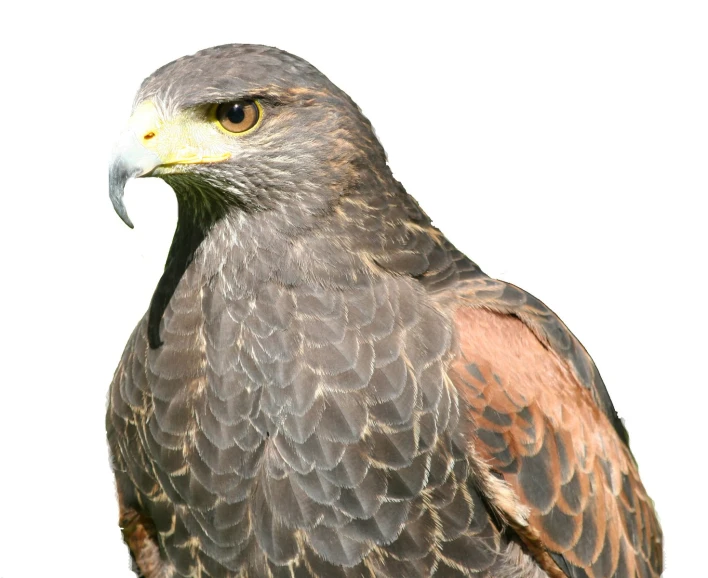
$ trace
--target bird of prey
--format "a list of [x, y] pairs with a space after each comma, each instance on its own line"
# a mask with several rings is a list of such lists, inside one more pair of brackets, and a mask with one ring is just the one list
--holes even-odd
[[210, 577], [337, 578], [435, 577], [558, 578], [658, 577], [662, 570], [662, 535], [652, 503], [641, 482], [624, 427], [590, 356], [550, 308], [520, 288], [489, 277], [452, 245], [393, 177], [373, 129], [354, 102], [308, 62], [275, 48], [253, 45], [226, 45], [205, 50], [163, 66], [142, 83], [128, 127], [119, 139], [109, 173], [110, 196], [118, 214], [131, 225], [121, 197], [128, 178], [159, 176], [175, 190], [179, 220], [163, 273], [145, 315], [130, 337], [110, 387], [107, 432], [117, 485], [121, 526], [137, 574], [146, 578]]

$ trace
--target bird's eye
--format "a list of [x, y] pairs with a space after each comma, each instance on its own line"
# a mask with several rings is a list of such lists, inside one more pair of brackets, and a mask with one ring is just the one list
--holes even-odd
[[219, 123], [226, 131], [234, 133], [242, 133], [252, 128], [257, 124], [260, 117], [260, 107], [255, 101], [239, 101], [219, 104], [216, 109], [216, 118]]

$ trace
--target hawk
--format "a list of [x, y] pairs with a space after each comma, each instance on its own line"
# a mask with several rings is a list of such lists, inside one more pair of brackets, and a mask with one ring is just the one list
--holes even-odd
[[128, 127], [119, 140], [109, 172], [110, 197], [119, 216], [132, 227], [122, 200], [125, 182], [132, 177], [159, 176], [173, 188], [178, 201], [178, 222], [164, 271], [146, 313], [131, 335], [111, 384], [106, 425], [119, 499], [120, 523], [137, 574], [146, 578], [209, 577], [340, 578], [433, 577], [557, 578], [658, 577], [662, 570], [662, 535], [652, 503], [641, 482], [625, 431], [594, 363], [580, 343], [548, 307], [519, 287], [491, 278], [449, 242], [392, 174], [374, 131], [355, 103], [308, 62], [272, 47], [229, 44], [205, 50], [163, 66], [142, 83]]

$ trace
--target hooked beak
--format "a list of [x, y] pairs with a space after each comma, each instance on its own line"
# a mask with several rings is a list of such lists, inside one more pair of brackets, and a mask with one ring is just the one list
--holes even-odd
[[127, 213], [123, 198], [125, 185], [129, 179], [143, 176], [149, 173], [161, 164], [161, 158], [155, 153], [142, 146], [134, 132], [126, 130], [121, 136], [115, 150], [109, 172], [109, 196], [115, 210], [126, 225], [132, 229], [133, 225]]
[[156, 108], [151, 102], [146, 102], [138, 106], [131, 117], [126, 128], [121, 135], [113, 151], [113, 157], [109, 171], [109, 196], [116, 212], [128, 227], [134, 228], [128, 215], [123, 201], [124, 189], [128, 179], [147, 175], [163, 162], [160, 156], [149, 144], [154, 138], [161, 122]]
[[129, 121], [126, 129], [121, 135], [113, 151], [113, 157], [109, 171], [109, 196], [116, 212], [128, 227], [133, 228], [133, 224], [128, 216], [123, 200], [125, 185], [129, 179], [151, 175], [156, 168], [174, 165], [197, 164], [222, 161], [230, 158], [231, 154], [223, 151], [203, 150], [205, 143], [196, 142], [193, 128], [187, 120], [179, 117], [168, 122], [164, 121], [153, 103], [148, 101], [140, 104], [135, 110]]

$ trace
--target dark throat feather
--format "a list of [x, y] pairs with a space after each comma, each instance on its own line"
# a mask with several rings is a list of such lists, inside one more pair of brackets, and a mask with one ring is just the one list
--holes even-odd
[[158, 349], [163, 343], [160, 336], [160, 326], [163, 315], [183, 275], [192, 262], [197, 250], [215, 224], [226, 215], [231, 207], [243, 208], [235, 197], [202, 182], [198, 184], [182, 175], [162, 177], [175, 191], [178, 203], [178, 221], [163, 273], [151, 299], [148, 318], [148, 340], [151, 349]]

